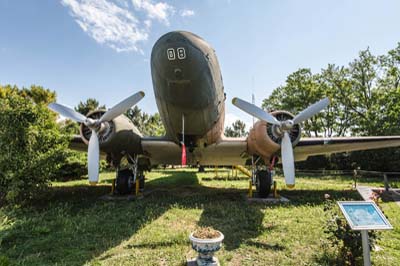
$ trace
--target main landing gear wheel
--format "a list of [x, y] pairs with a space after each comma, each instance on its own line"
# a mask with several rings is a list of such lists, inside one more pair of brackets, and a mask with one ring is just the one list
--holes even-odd
[[[117, 172], [116, 184], [115, 189], [116, 187], [116, 193], [120, 195], [125, 195], [133, 193], [135, 189], [134, 176], [131, 170], [129, 169], [125, 169]], [[145, 183], [145, 179], [144, 175], [142, 171], [138, 171], [137, 177], [139, 182], [139, 189], [140, 191], [144, 191]]]
[[198, 168], [198, 172], [200, 173], [204, 173], [205, 171], [205, 169], [203, 165], [200, 165]]
[[271, 173], [270, 171], [266, 170], [258, 170], [256, 173], [256, 185], [258, 194], [260, 198], [267, 198], [271, 191], [272, 180]]
[[125, 169], [117, 172], [116, 184], [115, 189], [116, 187], [116, 193], [121, 195], [125, 195], [130, 193], [132, 192], [133, 184], [132, 182], [133, 178], [133, 174], [131, 170], [129, 169]]

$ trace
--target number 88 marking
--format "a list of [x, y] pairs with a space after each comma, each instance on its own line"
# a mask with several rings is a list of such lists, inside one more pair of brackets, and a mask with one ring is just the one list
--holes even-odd
[[[186, 53], [185, 48], [181, 47], [180, 47], [176, 49], [177, 58], [181, 60], [186, 59]], [[173, 48], [169, 48], [168, 50], [167, 48], [167, 54], [168, 60], [174, 60], [176, 59], [175, 54], [175, 50]]]

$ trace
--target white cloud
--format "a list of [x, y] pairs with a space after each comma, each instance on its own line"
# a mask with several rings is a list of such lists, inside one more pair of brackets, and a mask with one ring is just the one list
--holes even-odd
[[158, 21], [168, 26], [170, 23], [170, 18], [175, 12], [175, 8], [167, 3], [148, 0], [61, 0], [62, 5], [69, 8], [71, 15], [82, 30], [99, 43], [106, 45], [118, 52], [129, 51], [143, 52], [140, 48], [140, 44], [147, 40], [151, 30], [153, 20]]
[[170, 5], [164, 2], [153, 3], [153, 1], [149, 0], [132, 0], [132, 3], [136, 10], [144, 10], [149, 18], [152, 19], [156, 19], [161, 22], [162, 22], [167, 25], [169, 25], [169, 17], [173, 14], [175, 9]]
[[181, 9], [180, 15], [183, 17], [190, 17], [195, 15], [195, 14], [194, 10], [187, 9], [183, 9], [182, 11]]
[[152, 21], [148, 19], [144, 21], [144, 23], [146, 27], [146, 28], [150, 29], [152, 24]]
[[62, 4], [70, 9], [70, 13], [81, 28], [95, 40], [100, 43], [105, 44], [119, 52], [124, 51], [141, 51], [138, 47], [138, 42], [144, 41], [148, 39], [148, 32], [140, 27], [140, 22], [133, 14], [126, 9], [120, 7], [115, 3], [104, 0], [62, 0]]

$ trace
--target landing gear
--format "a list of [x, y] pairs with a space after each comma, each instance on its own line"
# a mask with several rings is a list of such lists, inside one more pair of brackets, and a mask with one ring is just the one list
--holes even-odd
[[128, 194], [132, 192], [133, 186], [134, 185], [132, 181], [133, 181], [133, 175], [131, 170], [129, 169], [125, 169], [117, 172], [116, 183], [116, 193], [122, 195]]
[[[125, 169], [117, 172], [117, 174], [115, 186], [115, 193], [121, 195], [125, 195], [134, 193], [136, 188], [135, 185], [135, 180], [134, 175], [130, 169]], [[137, 176], [139, 184], [139, 191], [142, 192], [144, 191], [145, 183], [145, 179], [144, 175], [142, 171], [138, 171]]]
[[205, 171], [205, 169], [203, 165], [199, 165], [198, 170], [199, 173], [204, 173]]
[[272, 178], [271, 173], [269, 170], [257, 170], [255, 174], [256, 176], [256, 186], [259, 198], [267, 198], [271, 191], [272, 182]]
[[[115, 186], [115, 194], [124, 195], [135, 193], [139, 192], [144, 190], [145, 180], [143, 170], [138, 169], [138, 156], [131, 157], [128, 153], [125, 159], [121, 161], [120, 165], [117, 169], [116, 181]], [[136, 186], [136, 182], [139, 182], [139, 190], [137, 190]]]

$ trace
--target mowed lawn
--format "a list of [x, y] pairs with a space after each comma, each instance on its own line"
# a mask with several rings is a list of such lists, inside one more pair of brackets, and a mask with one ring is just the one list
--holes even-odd
[[[198, 226], [210, 226], [223, 232], [225, 236], [224, 245], [217, 255], [222, 265], [329, 265], [329, 256], [334, 256], [335, 250], [329, 246], [324, 229], [328, 217], [323, 209], [326, 193], [334, 199], [360, 200], [358, 193], [352, 189], [352, 181], [350, 177], [298, 177], [296, 190], [285, 190], [282, 176], [276, 177], [281, 194], [292, 201], [287, 204], [274, 204], [248, 203], [245, 197], [248, 184], [246, 179], [237, 180], [211, 179], [215, 174], [212, 170], [199, 174], [196, 169], [157, 170], [147, 174], [147, 193], [143, 199], [110, 201], [99, 199], [102, 195], [107, 194], [110, 190], [113, 173], [102, 174], [100, 186], [89, 187], [86, 180], [61, 183], [54, 183], [51, 189], [53, 195], [49, 200], [38, 203], [31, 207], [17, 208], [3, 207], [0, 211], [0, 255], [8, 258], [12, 265], [185, 265], [186, 259], [196, 255], [189, 245], [188, 234]], [[400, 207], [392, 202], [382, 202], [381, 206], [394, 227], [394, 230], [382, 232], [378, 244], [381, 250], [372, 253], [373, 265], [400, 265]], [[382, 185], [377, 179], [363, 179], [362, 184]], [[226, 172], [219, 175], [223, 177], [228, 176]]]

